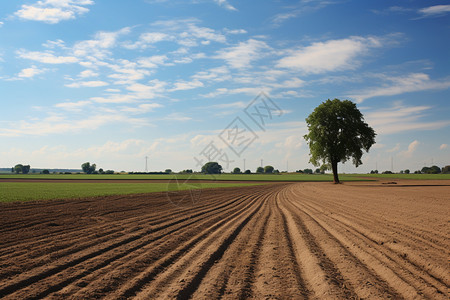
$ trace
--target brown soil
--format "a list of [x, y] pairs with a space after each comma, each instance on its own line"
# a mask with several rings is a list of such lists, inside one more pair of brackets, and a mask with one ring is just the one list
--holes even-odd
[[142, 195], [112, 196], [86, 199], [20, 203], [0, 205], [0, 299], [89, 299], [96, 298], [119, 299], [131, 298], [142, 299], [248, 299], [351, 299], [355, 298], [388, 299], [449, 299], [449, 260], [450, 185], [448, 181], [400, 182], [395, 185], [362, 182], [337, 185], [326, 183], [298, 183], [204, 190], [198, 199], [188, 191], [170, 194], [158, 193]]

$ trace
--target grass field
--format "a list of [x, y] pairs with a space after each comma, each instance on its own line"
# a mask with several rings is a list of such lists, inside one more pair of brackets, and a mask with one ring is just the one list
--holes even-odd
[[79, 183], [25, 182], [0, 182], [0, 202], [8, 202], [38, 200], [62, 199], [112, 195], [121, 195], [141, 193], [172, 191], [190, 189], [199, 189], [224, 187], [258, 185], [250, 183], [190, 183], [192, 184], [161, 183]]
[[[265, 181], [269, 182], [290, 181], [316, 182], [321, 181], [332, 181], [334, 177], [330, 174], [319, 175], [295, 174], [282, 174], [278, 175], [260, 174], [234, 174], [208, 175], [202, 174], [152, 175], [130, 174], [100, 175], [72, 174], [50, 174], [46, 175], [38, 174], [17, 175], [13, 174], [0, 175], [0, 179], [23, 179], [78, 180], [110, 180], [111, 182], [95, 182], [90, 183], [82, 182], [0, 182], [0, 202], [26, 201], [35, 200], [63, 199], [110, 195], [118, 195], [157, 192], [181, 189], [223, 187], [253, 185], [251, 181]], [[450, 180], [450, 174], [340, 174], [340, 181], [358, 181], [362, 180], [399, 179], [433, 180], [440, 179]], [[184, 184], [178, 185], [174, 183], [148, 182], [137, 183], [115, 182], [115, 180], [170, 180], [176, 178], [182, 181], [186, 179], [217, 181], [209, 183], [191, 181], [189, 185]], [[227, 181], [248, 181], [248, 183], [227, 183]]]
[[450, 180], [450, 174], [350, 174], [345, 176], [355, 177], [359, 177], [372, 178], [375, 180], [380, 179], [402, 179], [423, 180]]
[[[236, 181], [310, 181], [314, 182], [319, 181], [333, 181], [333, 176], [330, 174], [315, 174], [311, 175], [305, 174], [293, 174], [281, 174], [277, 175], [273, 174], [222, 174], [218, 175], [196, 174], [158, 174], [154, 175], [140, 174], [121, 174], [107, 175], [93, 174], [89, 175], [85, 174], [29, 174], [25, 175], [19, 174], [0, 175], [0, 179], [14, 178], [17, 179], [57, 179], [99, 180], [99, 179], [106, 180], [169, 180], [174, 178], [183, 179], [199, 180]], [[346, 181], [368, 180], [360, 177], [366, 176], [364, 175], [352, 175], [340, 174], [340, 180]]]

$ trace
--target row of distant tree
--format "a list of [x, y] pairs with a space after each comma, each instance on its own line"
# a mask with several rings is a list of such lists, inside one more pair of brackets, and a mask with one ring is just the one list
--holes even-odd
[[[417, 170], [412, 173], [416, 174], [450, 174], [450, 165], [441, 168], [435, 165], [434, 166], [428, 167], [424, 167], [420, 170]], [[402, 170], [398, 173], [403, 174], [409, 174], [412, 172], [408, 169], [404, 169], [406, 170]], [[391, 171], [383, 171], [382, 174], [395, 174]], [[380, 172], [377, 170], [373, 170], [369, 173], [372, 174], [377, 174]]]
[[[435, 165], [430, 167], [424, 167], [420, 170], [413, 171], [414, 174], [450, 174], [450, 165], [441, 168]], [[115, 174], [114, 170], [104, 170], [101, 168], [97, 170], [96, 164], [92, 164], [89, 162], [81, 164], [82, 171], [87, 174]], [[208, 162], [202, 166], [201, 173], [210, 174], [220, 174], [223, 170], [222, 166], [216, 162]], [[323, 165], [315, 170], [307, 168], [302, 170], [297, 170], [296, 173], [307, 174], [324, 174], [325, 171], [330, 169], [328, 165]], [[281, 172], [270, 165], [257, 168], [255, 174], [278, 174]], [[31, 168], [30, 165], [16, 164], [11, 170], [12, 173], [23, 174], [28, 174]], [[174, 172], [170, 169], [167, 169], [163, 172], [130, 172], [130, 174], [170, 174]], [[239, 167], [235, 167], [231, 173], [234, 174], [252, 174], [251, 170], [248, 169], [243, 172]], [[194, 173], [192, 169], [181, 170], [181, 172], [179, 173], [190, 174]], [[408, 168], [399, 172], [401, 174], [410, 174], [411, 172]], [[51, 172], [47, 169], [43, 169], [40, 173], [44, 174], [48, 174]], [[378, 174], [379, 170], [372, 170], [369, 174]], [[394, 174], [390, 171], [383, 171], [382, 174]], [[67, 174], [71, 174], [73, 172], [64, 172]]]

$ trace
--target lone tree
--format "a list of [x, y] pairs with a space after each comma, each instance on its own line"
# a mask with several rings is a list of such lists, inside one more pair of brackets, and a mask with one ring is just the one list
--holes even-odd
[[95, 172], [96, 168], [96, 164], [92, 164], [91, 166], [90, 162], [86, 162], [81, 165], [82, 170], [87, 174], [91, 174]]
[[222, 166], [216, 162], [207, 162], [206, 164], [202, 166], [201, 172], [203, 173], [210, 174], [220, 174], [222, 170]]
[[274, 167], [269, 165], [267, 166], [265, 166], [264, 169], [264, 173], [272, 174], [274, 171]]
[[309, 143], [310, 153], [310, 162], [316, 166], [322, 164], [330, 164], [334, 177], [334, 183], [339, 183], [338, 172], [337, 168], [338, 162], [345, 162], [351, 158], [356, 167], [362, 164], [361, 158], [363, 154], [362, 150], [368, 151], [375, 142], [376, 133], [364, 120], [363, 116], [354, 103], [348, 100], [338, 100], [340, 99], [328, 100], [317, 107], [306, 119], [308, 125], [309, 133], [303, 137]]

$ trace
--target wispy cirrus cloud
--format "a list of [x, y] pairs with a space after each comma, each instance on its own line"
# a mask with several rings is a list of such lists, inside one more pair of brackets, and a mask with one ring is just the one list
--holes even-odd
[[213, 1], [219, 5], [219, 6], [223, 7], [228, 10], [233, 11], [237, 11], [237, 9], [233, 6], [226, 0], [215, 0]]
[[46, 72], [46, 69], [40, 69], [34, 65], [29, 68], [22, 69], [18, 74], [17, 77], [22, 79], [27, 78], [32, 78], [35, 76], [43, 73]]
[[365, 113], [364, 113], [367, 123], [374, 128], [377, 134], [391, 134], [409, 131], [436, 130], [450, 126], [450, 120], [438, 120], [424, 121], [427, 115], [432, 108], [431, 106], [406, 106], [398, 102], [391, 107], [374, 110], [370, 110], [364, 109]]
[[276, 65], [277, 67], [297, 70], [306, 73], [318, 74], [332, 71], [349, 70], [356, 69], [360, 64], [358, 58], [368, 52], [372, 48], [378, 48], [383, 46], [383, 39], [378, 37], [365, 37], [355, 36], [344, 39], [330, 40], [323, 42], [317, 42], [305, 47], [300, 47], [296, 49], [287, 51], [287, 55], [279, 60]]
[[95, 130], [105, 125], [120, 122], [136, 127], [151, 126], [147, 119], [141, 118], [133, 118], [124, 114], [112, 113], [106, 114], [98, 114], [92, 115], [86, 118], [77, 119], [69, 118], [66, 116], [50, 116], [38, 121], [28, 121], [24, 120], [16, 122], [13, 122], [9, 128], [0, 128], [0, 136], [7, 136], [11, 137], [18, 136], [43, 136], [55, 134], [74, 133], [86, 130]]
[[310, 13], [319, 10], [328, 6], [336, 2], [324, 0], [301, 0], [298, 4], [286, 7], [286, 12], [279, 13], [272, 17], [272, 22], [275, 26], [279, 26], [283, 23], [290, 19], [295, 18], [305, 13]]
[[429, 75], [424, 73], [413, 73], [402, 76], [387, 76], [383, 75], [379, 76], [385, 81], [381, 86], [353, 92], [350, 92], [348, 96], [360, 103], [367, 99], [375, 97], [399, 95], [404, 93], [431, 90], [442, 90], [450, 88], [450, 79], [448, 78], [441, 80], [434, 80], [430, 79]]
[[449, 13], [450, 13], [450, 5], [446, 4], [447, 5], [437, 5], [423, 8], [418, 10], [418, 13], [422, 15], [423, 18], [432, 17], [438, 17], [443, 16]]
[[96, 81], [81, 81], [75, 82], [68, 84], [64, 85], [67, 87], [72, 88], [93, 87], [100, 87], [109, 85], [110, 84], [104, 81], [94, 80]]
[[51, 24], [55, 24], [67, 20], [74, 19], [79, 16], [88, 12], [89, 10], [86, 6], [94, 4], [94, 2], [90, 0], [42, 0], [30, 5], [23, 4], [20, 9], [13, 14], [22, 19], [35, 21], [39, 21]]
[[238, 45], [219, 50], [214, 58], [218, 59], [222, 59], [226, 61], [231, 68], [241, 69], [251, 67], [252, 62], [259, 59], [264, 56], [267, 52], [271, 50], [271, 47], [261, 40], [250, 39], [244, 42], [240, 42]]
[[61, 64], [76, 63], [80, 60], [76, 57], [74, 56], [60, 56], [56, 55], [52, 52], [26, 51], [28, 50], [21, 49], [16, 52], [16, 53], [20, 58], [27, 59], [43, 63], [50, 64]]

